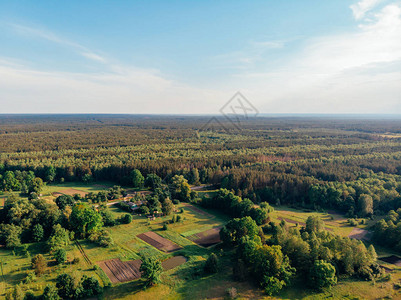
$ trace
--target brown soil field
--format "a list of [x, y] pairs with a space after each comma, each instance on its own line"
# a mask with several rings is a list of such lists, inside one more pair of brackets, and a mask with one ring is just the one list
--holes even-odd
[[167, 252], [172, 252], [183, 248], [169, 240], [164, 238], [157, 234], [151, 231], [148, 232], [137, 235], [137, 237], [141, 239], [147, 243], [162, 251]]
[[87, 193], [83, 191], [75, 189], [69, 188], [71, 189], [67, 189], [52, 193], [54, 194], [52, 195], [56, 197], [61, 195], [63, 194], [66, 195], [71, 195], [78, 194], [82, 197], [84, 197]]
[[401, 267], [401, 258], [397, 256], [393, 255], [385, 257], [383, 257], [379, 258], [379, 260]]
[[98, 264], [100, 267], [106, 274], [110, 280], [113, 284], [121, 282], [131, 281], [137, 279], [141, 277], [141, 273], [139, 270], [141, 264], [141, 260], [138, 260], [122, 262], [120, 259], [114, 259], [98, 262]]
[[367, 241], [371, 239], [371, 237], [372, 233], [364, 229], [358, 228], [353, 228], [352, 232], [347, 236], [350, 238], [352, 238], [360, 240], [367, 240]]
[[184, 263], [188, 260], [186, 257], [182, 256], [175, 256], [173, 257], [168, 259], [162, 262], [162, 266], [165, 271], [172, 269], [178, 266], [179, 266]]
[[220, 238], [220, 234], [219, 234], [221, 227], [216, 227], [197, 234], [192, 235], [187, 238], [191, 240], [197, 244], [204, 247], [208, 247], [216, 244], [221, 242]]

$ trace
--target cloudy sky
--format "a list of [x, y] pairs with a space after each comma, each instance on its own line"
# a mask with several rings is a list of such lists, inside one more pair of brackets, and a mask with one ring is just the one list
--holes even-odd
[[81, 1], [0, 1], [0, 113], [158, 113], [181, 114], [215, 114], [235, 92], [241, 91], [261, 113], [382, 113], [401, 114], [401, 0], [333, 0], [239, 1], [235, 0], [173, 1], [115, 1], [103, 0]]

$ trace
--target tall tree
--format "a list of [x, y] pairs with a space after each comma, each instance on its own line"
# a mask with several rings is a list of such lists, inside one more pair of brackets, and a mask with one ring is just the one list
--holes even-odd
[[140, 269], [142, 273], [142, 277], [146, 279], [147, 281], [147, 285], [153, 285], [159, 282], [160, 282], [160, 276], [163, 270], [161, 262], [157, 259], [153, 257], [147, 257], [142, 259], [142, 263]]

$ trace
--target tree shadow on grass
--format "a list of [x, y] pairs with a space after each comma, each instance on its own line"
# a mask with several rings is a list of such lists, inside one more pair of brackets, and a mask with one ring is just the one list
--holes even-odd
[[145, 280], [139, 279], [134, 281], [118, 284], [116, 285], [111, 288], [106, 288], [101, 298], [101, 299], [124, 298], [130, 295], [131, 296], [136, 294], [140, 292], [146, 288], [146, 284]]

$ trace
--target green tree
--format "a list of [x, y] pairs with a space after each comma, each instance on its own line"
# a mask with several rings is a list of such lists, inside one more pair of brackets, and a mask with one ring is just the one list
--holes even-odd
[[80, 297], [92, 297], [101, 294], [103, 289], [102, 288], [100, 285], [98, 280], [92, 277], [89, 277], [85, 275], [83, 275], [81, 279], [82, 292], [80, 295]]
[[221, 229], [220, 233], [220, 237], [222, 241], [226, 244], [230, 245], [234, 245], [239, 243], [242, 237], [248, 236], [251, 240], [259, 234], [259, 229], [256, 223], [252, 218], [248, 216], [249, 217], [244, 217], [240, 219], [238, 218], [231, 220]]
[[334, 266], [329, 263], [322, 260], [316, 260], [311, 270], [310, 275], [310, 282], [313, 288], [321, 289], [325, 287], [329, 287], [333, 286], [337, 283], [336, 270]]
[[199, 179], [200, 181], [199, 172], [197, 168], [192, 168], [189, 173], [188, 176], [188, 180], [190, 184], [194, 184], [196, 185], [200, 184]]
[[146, 178], [144, 183], [145, 187], [148, 187], [154, 190], [155, 189], [161, 186], [162, 182], [161, 178], [155, 174], [148, 174]]
[[306, 221], [306, 231], [309, 233], [316, 232], [314, 233], [322, 231], [324, 228], [324, 222], [317, 216], [309, 216]]
[[82, 292], [82, 287], [79, 281], [72, 277], [71, 275], [67, 274], [60, 274], [56, 279], [56, 288], [57, 286], [59, 296], [63, 299], [74, 299], [78, 298], [79, 299]]
[[37, 177], [33, 179], [28, 186], [28, 192], [29, 194], [34, 193], [38, 195], [40, 195], [41, 192], [43, 188], [44, 184], [42, 179], [38, 177]]
[[55, 250], [61, 247], [67, 246], [70, 242], [70, 233], [59, 224], [53, 225], [53, 229], [52, 233], [47, 242], [48, 245], [50, 250]]
[[70, 217], [70, 225], [76, 233], [82, 237], [86, 237], [87, 235], [97, 231], [101, 229], [103, 224], [101, 215], [93, 208], [89, 207], [88, 205], [83, 203], [78, 204], [74, 205]]
[[6, 171], [3, 177], [3, 189], [7, 191], [18, 191], [20, 188], [20, 182], [15, 177], [14, 172], [10, 171]]
[[168, 198], [166, 198], [162, 203], [162, 209], [163, 215], [167, 216], [171, 214], [174, 210], [174, 206], [172, 201]]
[[373, 213], [373, 199], [371, 196], [366, 194], [362, 194], [359, 198], [358, 202], [359, 214], [359, 215], [364, 216], [372, 215]]
[[262, 285], [266, 294], [270, 296], [271, 296], [278, 293], [285, 285], [285, 283], [284, 281], [272, 276], [268, 276], [266, 274], [263, 278], [262, 283]]
[[57, 264], [62, 264], [66, 261], [67, 257], [67, 253], [65, 249], [64, 248], [60, 248], [56, 250], [55, 249], [53, 256], [56, 261]]
[[140, 171], [138, 169], [134, 169], [131, 173], [130, 176], [133, 187], [138, 188], [142, 188], [144, 183], [144, 178]]
[[43, 240], [44, 236], [44, 230], [42, 225], [38, 224], [37, 224], [33, 227], [32, 232], [32, 237], [35, 242], [39, 242]]
[[191, 200], [191, 189], [186, 179], [181, 175], [175, 175], [172, 179], [172, 185], [171, 183], [172, 189], [172, 196], [176, 199], [180, 200], [181, 201], [187, 201], [187, 202]]
[[61, 300], [60, 296], [58, 294], [58, 290], [56, 287], [56, 286], [48, 284], [45, 288], [42, 296], [43, 300]]
[[74, 205], [75, 201], [73, 197], [69, 195], [61, 195], [57, 197], [55, 201], [60, 210], [64, 210], [66, 206], [70, 206], [71, 207]]
[[13, 248], [17, 247], [21, 245], [21, 239], [20, 237], [22, 232], [22, 228], [19, 226], [12, 224], [1, 224], [0, 227], [0, 234], [1, 240], [3, 240], [7, 248]]
[[55, 180], [56, 176], [56, 170], [53, 166], [49, 166], [51, 167], [48, 167], [45, 173], [45, 180], [48, 182], [53, 182]]
[[121, 217], [121, 223], [126, 224], [130, 224], [132, 222], [133, 218], [131, 214], [125, 214], [125, 215]]
[[218, 258], [216, 254], [214, 253], [212, 253], [208, 258], [205, 263], [204, 268], [205, 273], [217, 273], [218, 269]]
[[142, 277], [146, 279], [147, 281], [147, 285], [153, 285], [159, 282], [160, 282], [160, 276], [163, 270], [161, 262], [157, 259], [153, 257], [147, 257], [142, 259], [142, 263], [140, 269], [142, 273]]

